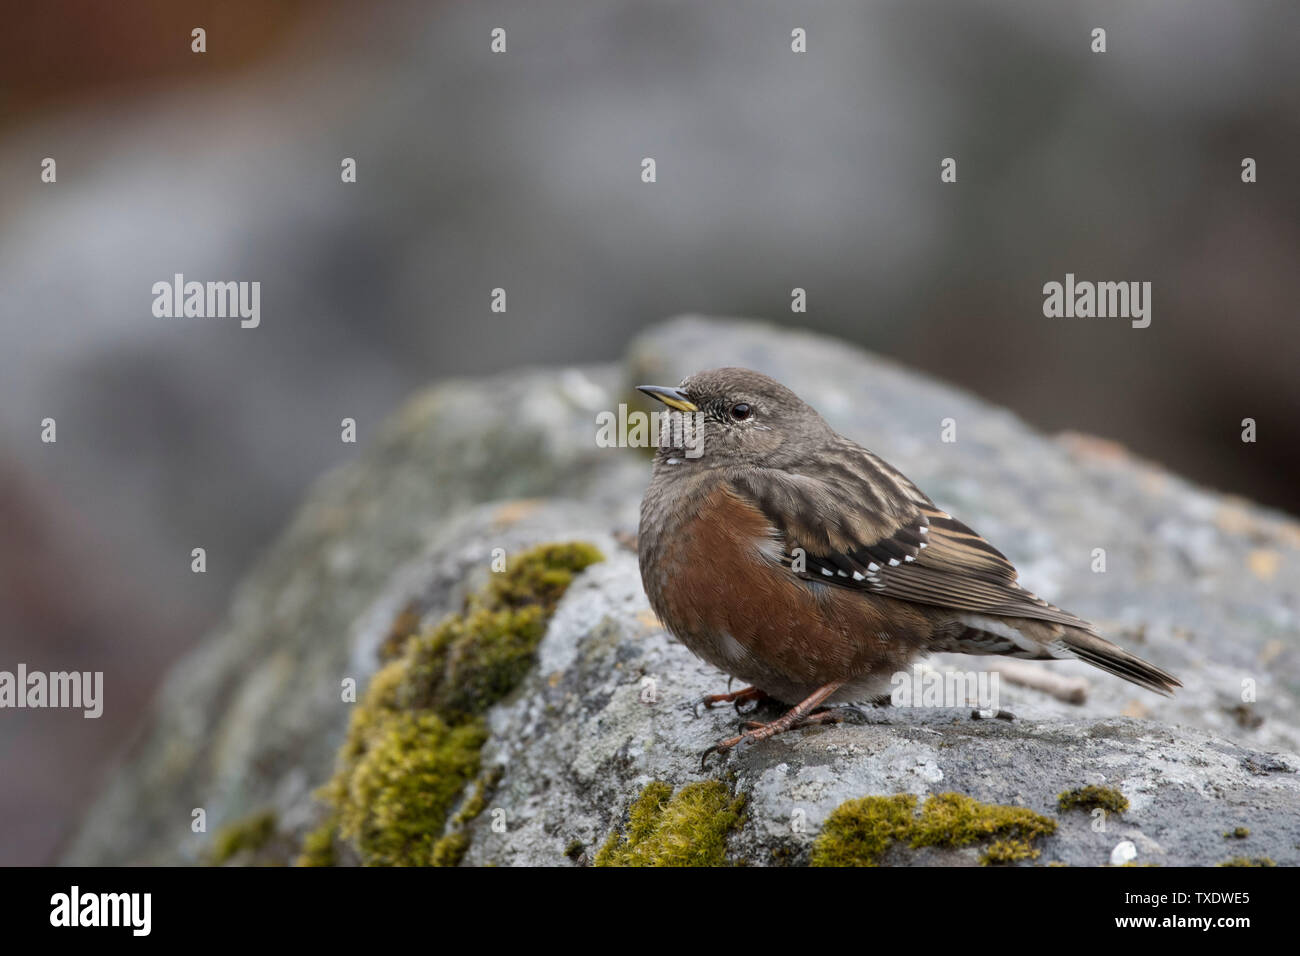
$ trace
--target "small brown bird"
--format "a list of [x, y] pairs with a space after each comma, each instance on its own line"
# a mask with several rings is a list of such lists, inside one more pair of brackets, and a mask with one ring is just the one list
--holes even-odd
[[638, 552], [643, 585], [655, 612], [671, 632], [702, 659], [752, 686], [704, 699], [707, 705], [772, 697], [793, 707], [785, 716], [766, 724], [745, 724], [746, 733], [720, 741], [710, 752], [721, 752], [795, 728], [837, 719], [822, 705], [872, 699], [889, 690], [891, 676], [925, 653], [956, 652], [1040, 660], [1077, 658], [1165, 696], [1181, 683], [1176, 678], [1098, 635], [1092, 625], [1022, 589], [1008, 559], [966, 525], [941, 510], [905, 476], [871, 452], [834, 432], [818, 413], [782, 384], [744, 368], [721, 368], [692, 374], [677, 387], [643, 386], [639, 389], [701, 424], [700, 431], [662, 429], [652, 477], [641, 506]]

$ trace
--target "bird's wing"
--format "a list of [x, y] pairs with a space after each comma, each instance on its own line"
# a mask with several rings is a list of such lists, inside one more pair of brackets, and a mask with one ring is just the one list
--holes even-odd
[[914, 562], [926, 541], [929, 522], [922, 509], [931, 503], [905, 477], [879, 459], [853, 446], [837, 446], [817, 456], [816, 473], [787, 470], [744, 468], [729, 476], [736, 489], [756, 504], [784, 537], [788, 552], [798, 547], [819, 560], [808, 568], [816, 576], [823, 567], [833, 576], [840, 570], [846, 578], [855, 570], [863, 572], [872, 564], [882, 567]]
[[1017, 583], [1017, 573], [1007, 558], [972, 529], [935, 506], [912, 482], [877, 456], [846, 441], [816, 461], [815, 472], [749, 468], [729, 476], [733, 486], [759, 508], [783, 537], [784, 563], [803, 578], [911, 602], [977, 613], [1052, 621], [1092, 632], [1092, 625], [1038, 598]]

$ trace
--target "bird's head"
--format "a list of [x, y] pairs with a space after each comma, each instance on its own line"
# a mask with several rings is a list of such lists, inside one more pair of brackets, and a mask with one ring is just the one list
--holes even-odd
[[[677, 387], [639, 386], [639, 390], [664, 403], [673, 412], [660, 427], [660, 458], [678, 460], [693, 460], [712, 467], [735, 465], [780, 466], [798, 459], [800, 446], [828, 435], [831, 430], [818, 413], [782, 384], [758, 372], [736, 366], [701, 371], [687, 377]], [[692, 441], [700, 453], [692, 455]]]

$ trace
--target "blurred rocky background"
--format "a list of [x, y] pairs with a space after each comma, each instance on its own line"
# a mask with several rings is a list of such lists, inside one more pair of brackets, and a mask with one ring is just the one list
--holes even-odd
[[[0, 59], [0, 667], [105, 670], [108, 701], [100, 721], [55, 712], [0, 714], [0, 863], [45, 861], [139, 718], [164, 670], [218, 620], [232, 590], [317, 475], [371, 446], [381, 417], [430, 379], [615, 358], [637, 331], [681, 310], [752, 315], [835, 334], [1008, 406], [1034, 426], [1104, 435], [1201, 483], [1298, 514], [1300, 241], [1300, 65], [1293, 53], [1300, 8], [1261, 1], [1075, 5], [715, 2], [389, 4], [54, 2], [6, 10]], [[262, 326], [153, 318], [151, 285], [180, 271], [190, 278], [262, 282]], [[1043, 318], [1041, 286], [1070, 272], [1082, 278], [1153, 282], [1153, 324]], [[338, 441], [343, 416], [359, 422], [358, 446]], [[957, 158], [958, 183], [939, 183], [939, 160]], [[808, 289], [808, 313], [790, 314], [790, 289]], [[508, 313], [489, 312], [490, 289], [507, 288]], [[58, 444], [39, 442], [42, 418], [58, 419]], [[342, 157], [358, 160], [358, 183], [339, 182]], [[489, 53], [492, 28], [507, 29], [508, 53]], [[1259, 161], [1259, 183], [1240, 182], [1244, 156]], [[208, 573], [190, 573], [190, 550], [207, 549]], [[790, 53], [792, 28], [808, 30], [808, 53]], [[1240, 442], [1242, 418], [1259, 421], [1259, 442]], [[207, 29], [207, 53], [189, 52], [193, 27]], [[56, 185], [39, 181], [45, 156], [58, 160]], [[639, 181], [644, 156], [656, 158], [658, 183]], [[1107, 29], [1107, 53], [1089, 51], [1095, 26]]]

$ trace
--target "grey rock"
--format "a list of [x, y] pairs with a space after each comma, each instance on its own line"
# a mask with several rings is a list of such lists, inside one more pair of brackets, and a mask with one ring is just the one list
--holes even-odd
[[[1121, 789], [1132, 807], [1097, 830], [1086, 812], [1061, 813], [1059, 833], [1042, 841], [1042, 862], [1103, 865], [1123, 840], [1135, 845], [1138, 863], [1209, 865], [1240, 854], [1300, 863], [1300, 654], [1295, 633], [1300, 604], [1300, 530], [1282, 516], [1201, 489], [1093, 439], [1039, 436], [1006, 412], [839, 342], [743, 322], [683, 317], [638, 340], [624, 366], [534, 372], [439, 386], [410, 401], [364, 458], [319, 482], [277, 547], [250, 572], [224, 626], [168, 679], [150, 726], [67, 850], [69, 863], [196, 862], [210, 837], [189, 833], [191, 808], [206, 808], [210, 828], [266, 806], [275, 807], [281, 827], [301, 834], [318, 815], [310, 791], [328, 778], [348, 717], [338, 684], [347, 675], [363, 681], [376, 665], [375, 651], [401, 609], [412, 603], [432, 623], [484, 577], [492, 547], [516, 549], [547, 540], [589, 539], [607, 556], [576, 579], [549, 626], [534, 670], [517, 691], [490, 712], [485, 761], [504, 770], [487, 812], [472, 824], [467, 864], [573, 865], [565, 851], [576, 839], [589, 859], [645, 784], [722, 777], [748, 796], [747, 821], [731, 840], [730, 854], [751, 863], [805, 862], [825, 816], [846, 799], [871, 794], [956, 792], [1053, 815], [1060, 791], [1094, 782]], [[1074, 662], [1036, 665], [1088, 679], [1087, 700], [1075, 705], [1003, 680], [999, 703], [1015, 720], [973, 720], [970, 708], [863, 708], [842, 725], [792, 732], [700, 768], [700, 753], [736, 726], [730, 708], [697, 715], [688, 703], [725, 687], [726, 677], [699, 661], [658, 626], [641, 591], [635, 556], [612, 536], [632, 529], [649, 468], [643, 452], [595, 447], [595, 412], [616, 406], [638, 382], [672, 383], [693, 370], [720, 364], [749, 364], [790, 384], [840, 429], [898, 465], [944, 506], [987, 535], [1017, 564], [1028, 587], [1099, 624], [1119, 641], [1181, 677], [1185, 686], [1173, 700], [1160, 699]], [[976, 862], [977, 850], [893, 852], [886, 862], [923, 865]], [[941, 656], [929, 666], [979, 670], [984, 659]], [[941, 441], [942, 420], [956, 421], [957, 442]], [[1092, 572], [1095, 547], [1106, 549], [1106, 573]], [[1238, 825], [1251, 829], [1246, 840], [1223, 839]]]
[[[1096, 831], [1090, 813], [1060, 813], [1058, 834], [1041, 841], [1042, 861], [1102, 866], [1122, 839], [1136, 843], [1139, 863], [1205, 866], [1239, 855], [1270, 856], [1280, 864], [1300, 862], [1300, 761], [1290, 755], [1265, 755], [1202, 729], [1096, 714], [1105, 707], [1077, 708], [1073, 716], [1055, 716], [1034, 691], [1003, 693], [1003, 704], [1018, 715], [1015, 721], [972, 720], [968, 710], [886, 708], [868, 712], [857, 722], [784, 734], [700, 771], [700, 754], [718, 738], [734, 733], [737, 718], [729, 706], [698, 716], [685, 704], [723, 688], [726, 680], [657, 627], [642, 593], [634, 555], [618, 554], [587, 572], [562, 605], [542, 646], [537, 670], [515, 700], [494, 712], [487, 760], [507, 768], [491, 806], [506, 813], [507, 832], [494, 832], [490, 813], [476, 821], [467, 864], [566, 865], [565, 850], [576, 840], [591, 858], [643, 786], [654, 779], [681, 785], [734, 770], [734, 786], [747, 795], [747, 821], [730, 842], [731, 854], [752, 864], [804, 862], [826, 816], [844, 801], [868, 794], [961, 792], [984, 802], [1019, 805], [1052, 817], [1062, 790], [1099, 783], [1122, 791], [1132, 806]], [[979, 848], [898, 852], [889, 861], [927, 865], [976, 863]], [[1241, 825], [1252, 830], [1246, 841], [1225, 840], [1223, 833]], [[1263, 775], [1251, 767], [1263, 757], [1273, 769]]]

